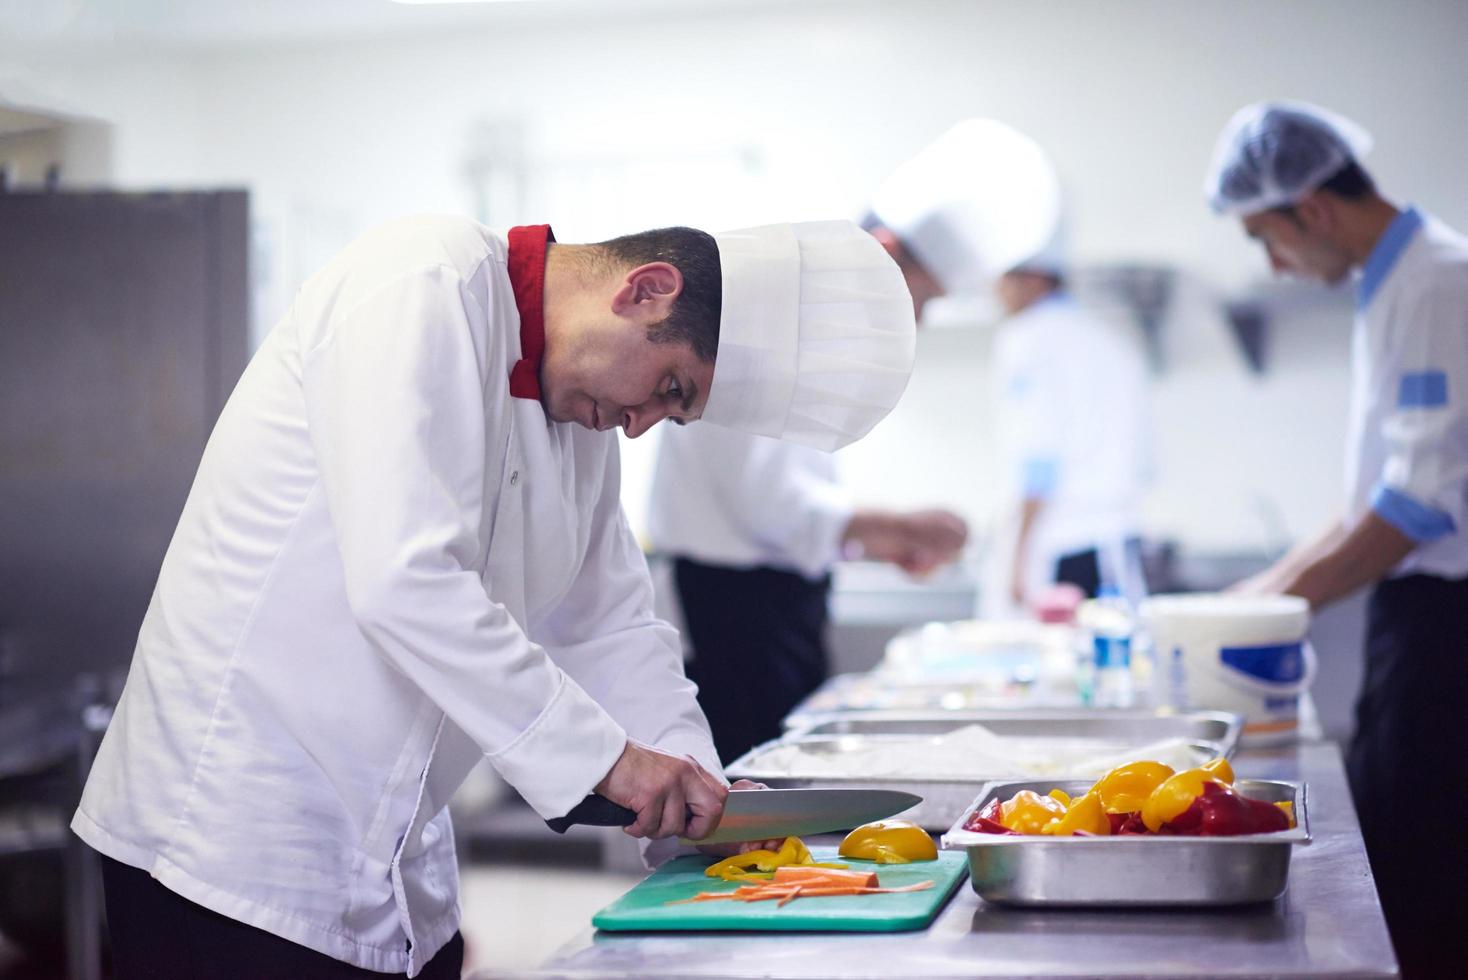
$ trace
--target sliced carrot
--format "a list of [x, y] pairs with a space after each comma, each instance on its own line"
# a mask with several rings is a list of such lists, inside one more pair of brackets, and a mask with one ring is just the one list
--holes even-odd
[[801, 866], [784, 866], [775, 871], [773, 881], [778, 884], [791, 883], [826, 883], [851, 885], [863, 887], [875, 887], [879, 885], [877, 873], [868, 871], [842, 870]]
[[760, 885], [744, 885], [731, 892], [702, 892], [690, 898], [670, 901], [664, 904], [675, 904], [719, 900], [733, 900], [748, 902], [778, 900], [777, 907], [782, 907], [796, 898], [903, 893], [920, 891], [932, 888], [935, 884], [931, 879], [910, 885], [897, 887], [882, 887], [822, 882], [771, 883]]

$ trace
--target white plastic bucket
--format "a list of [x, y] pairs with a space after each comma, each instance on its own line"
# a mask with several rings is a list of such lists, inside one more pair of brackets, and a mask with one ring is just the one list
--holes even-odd
[[1309, 625], [1309, 604], [1294, 596], [1255, 597], [1205, 593], [1155, 596], [1142, 602], [1139, 615], [1152, 641], [1162, 694], [1176, 707], [1232, 711], [1245, 717], [1243, 739], [1253, 745], [1290, 741], [1298, 736], [1300, 699], [1314, 680], [1317, 665], [1314, 651], [1304, 639]]

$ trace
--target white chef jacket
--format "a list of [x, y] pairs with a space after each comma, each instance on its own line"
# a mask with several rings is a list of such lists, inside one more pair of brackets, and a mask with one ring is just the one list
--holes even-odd
[[1448, 578], [1468, 577], [1468, 238], [1411, 207], [1394, 220], [1373, 250], [1361, 272], [1353, 337], [1353, 378], [1347, 457], [1348, 520], [1354, 522], [1371, 509], [1419, 544], [1391, 573], [1391, 577], [1419, 573]]
[[[537, 397], [512, 397], [511, 369], [522, 357], [521, 318], [510, 274], [516, 260], [507, 239], [463, 218], [417, 217], [382, 226], [353, 244], [308, 282], [246, 369], [210, 438], [143, 623], [127, 685], [93, 768], [72, 827], [91, 847], [150, 874], [194, 903], [363, 968], [415, 974], [458, 929], [456, 853], [445, 803], [482, 756], [545, 818], [563, 815], [606, 774], [632, 736], [721, 771], [672, 629], [652, 615], [649, 573], [619, 508], [616, 436], [548, 420]], [[539, 323], [544, 243], [528, 274], [526, 319]]]
[[[1046, 501], [1034, 530], [1023, 584], [1030, 595], [1054, 582], [1055, 563], [1064, 555], [1096, 548], [1112, 577], [1125, 575], [1123, 541], [1140, 533], [1140, 503], [1150, 472], [1150, 412], [1146, 364], [1139, 344], [1116, 327], [1082, 308], [1064, 293], [1054, 293], [1005, 320], [997, 330], [994, 359], [999, 472], [1007, 514], [1017, 514], [1021, 499], [1039, 497]], [[1017, 523], [1004, 526], [989, 565], [983, 599], [986, 613], [997, 614], [1004, 599]], [[1114, 582], [1128, 592], [1139, 591], [1140, 583]]]
[[840, 557], [841, 540], [854, 511], [850, 495], [841, 483], [834, 455], [819, 450], [711, 425], [664, 426], [656, 464], [648, 512], [649, 537], [656, 551], [705, 563], [736, 568], [772, 567], [815, 579], [825, 576]]

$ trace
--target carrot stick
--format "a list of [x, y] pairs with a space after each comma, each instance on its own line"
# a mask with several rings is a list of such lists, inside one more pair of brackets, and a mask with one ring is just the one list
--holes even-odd
[[772, 900], [778, 899], [777, 907], [782, 907], [797, 897], [828, 897], [853, 895], [907, 893], [930, 889], [935, 884], [931, 879], [910, 885], [897, 887], [881, 887], [821, 882], [782, 884], [776, 883], [741, 886], [733, 892], [702, 892], [690, 898], [670, 901], [664, 904], [680, 904], [718, 900], [735, 900], [745, 902]]
[[852, 885], [866, 887], [875, 887], [879, 884], [876, 872], [803, 867], [799, 866], [785, 866], [776, 870], [773, 881], [777, 884], [794, 883], [826, 883]]

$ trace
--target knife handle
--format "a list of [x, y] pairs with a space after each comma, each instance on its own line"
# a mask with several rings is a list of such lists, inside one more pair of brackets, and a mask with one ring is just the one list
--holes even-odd
[[577, 824], [596, 826], [625, 827], [631, 825], [636, 819], [637, 815], [635, 811], [617, 804], [598, 794], [592, 794], [576, 805], [563, 817], [546, 820], [547, 825], [557, 833], [565, 833], [570, 826]]

